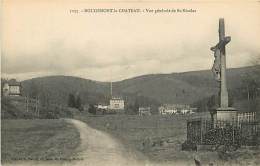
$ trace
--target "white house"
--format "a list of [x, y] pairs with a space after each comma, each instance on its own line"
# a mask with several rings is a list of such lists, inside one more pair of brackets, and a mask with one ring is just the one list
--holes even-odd
[[181, 114], [188, 114], [195, 113], [192, 111], [196, 109], [190, 107], [189, 105], [181, 104], [165, 104], [161, 106], [157, 109], [159, 109], [159, 113], [162, 115], [166, 115]]
[[124, 99], [120, 97], [113, 97], [110, 99], [110, 103], [109, 108], [111, 110], [124, 110], [125, 102], [124, 104]]
[[3, 95], [6, 96], [21, 96], [21, 87], [22, 89], [21, 83], [16, 81], [15, 79], [12, 79], [4, 83], [2, 89], [3, 87]]
[[170, 107], [163, 105], [165, 106], [161, 106], [157, 109], [159, 110], [159, 114], [164, 115], [169, 115], [176, 114], [177, 113], [177, 109], [175, 108]]
[[100, 104], [98, 104], [97, 107], [97, 109], [106, 110], [108, 110], [109, 106]]

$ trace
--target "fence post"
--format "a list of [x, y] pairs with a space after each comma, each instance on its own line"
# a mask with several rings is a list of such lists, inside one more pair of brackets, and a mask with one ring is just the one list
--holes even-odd
[[26, 112], [28, 112], [28, 97], [27, 96], [25, 97], [26, 101]]
[[40, 117], [40, 112], [39, 105], [40, 103], [39, 102], [39, 98], [38, 96], [36, 101], [37, 103], [38, 118]]
[[187, 127], [186, 140], [189, 140], [188, 136], [189, 132], [189, 122], [187, 120], [186, 127], [187, 125], [186, 129]]
[[201, 125], [200, 130], [200, 139], [201, 137], [200, 141], [202, 145], [202, 137], [203, 133], [202, 135], [202, 130], [203, 122], [201, 118], [201, 120], [200, 127]]
[[233, 139], [232, 137], [233, 141], [232, 141], [234, 145], [235, 141], [235, 138], [234, 125], [232, 125], [232, 129]]
[[38, 116], [37, 109], [37, 97], [35, 97], [35, 115]]
[[38, 95], [35, 99], [35, 114], [39, 119], [39, 114], [38, 101]]

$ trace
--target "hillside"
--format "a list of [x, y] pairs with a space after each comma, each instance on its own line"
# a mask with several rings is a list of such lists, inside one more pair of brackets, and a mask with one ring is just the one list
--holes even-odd
[[22, 83], [23, 89], [23, 95], [32, 96], [40, 95], [40, 97], [45, 98], [49, 98], [50, 101], [54, 103], [64, 104], [67, 103], [68, 96], [70, 93], [74, 94], [79, 93], [84, 101], [88, 101], [104, 100], [104, 94], [109, 94], [109, 85], [108, 83], [98, 82], [90, 80], [75, 77], [67, 76], [50, 76], [46, 77], [41, 77], [23, 81]]
[[[218, 92], [217, 83], [214, 79], [210, 70], [206, 70], [202, 71], [197, 71], [180, 73], [164, 74], [154, 74], [141, 76], [116, 82], [113, 83], [113, 94], [123, 96], [129, 100], [133, 100], [137, 96], [141, 96], [153, 101], [157, 101], [160, 103], [183, 103], [190, 104], [194, 102], [217, 93]], [[109, 98], [110, 82], [100, 82], [69, 76], [50, 76], [48, 77], [43, 77], [27, 80], [22, 82], [23, 90], [23, 94], [29, 95], [38, 94], [43, 98], [47, 98], [54, 102], [63, 104], [67, 104], [68, 95], [69, 93], [80, 94], [83, 103], [93, 103], [100, 102], [107, 103]], [[247, 67], [230, 69], [227, 70], [228, 87], [230, 91], [240, 88], [242, 84], [243, 75], [254, 72], [258, 66]]]

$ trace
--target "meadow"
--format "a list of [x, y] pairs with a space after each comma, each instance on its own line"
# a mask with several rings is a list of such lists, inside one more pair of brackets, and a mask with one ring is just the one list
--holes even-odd
[[75, 129], [73, 125], [68, 123], [62, 119], [45, 119], [23, 120], [3, 120], [2, 118], [1, 125], [1, 161], [16, 160], [44, 160], [63, 159], [67, 159], [71, 158], [76, 155], [77, 151], [76, 150], [80, 143], [80, 136], [79, 132]]

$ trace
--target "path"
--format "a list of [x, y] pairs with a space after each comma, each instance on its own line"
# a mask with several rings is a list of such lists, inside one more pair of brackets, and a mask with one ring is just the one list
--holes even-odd
[[80, 148], [81, 152], [79, 157], [83, 157], [83, 160], [78, 162], [77, 165], [84, 165], [107, 166], [125, 166], [129, 165], [134, 166], [145, 165], [145, 163], [140, 163], [136, 158], [136, 153], [132, 151], [128, 151], [122, 144], [114, 139], [108, 134], [104, 132], [94, 129], [90, 127], [85, 123], [78, 120], [71, 119], [67, 119], [67, 121], [75, 125], [76, 129], [77, 128], [80, 133], [81, 143]]

